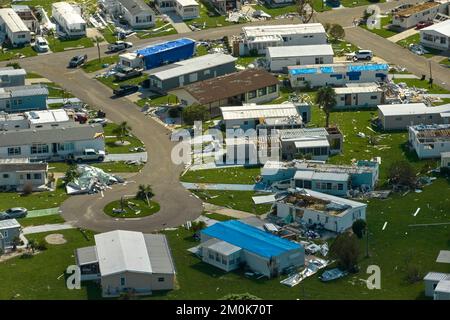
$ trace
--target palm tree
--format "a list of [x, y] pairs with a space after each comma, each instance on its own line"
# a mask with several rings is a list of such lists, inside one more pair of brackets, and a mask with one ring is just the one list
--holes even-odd
[[154, 196], [151, 185], [146, 185], [142, 184], [138, 186], [138, 191], [136, 194], [136, 198], [142, 200], [146, 200], [149, 207], [150, 205], [150, 201], [149, 199]]
[[124, 137], [127, 136], [132, 129], [128, 124], [126, 121], [119, 123], [118, 127], [113, 130], [113, 132], [121, 141], [123, 145], [124, 142]]
[[99, 36], [95, 36], [93, 39], [96, 43], [98, 51], [98, 57], [99, 63], [101, 62], [100, 45], [100, 43], [104, 40], [103, 38]]
[[328, 86], [324, 86], [326, 87], [322, 87], [317, 91], [316, 102], [322, 110], [323, 109], [326, 115], [326, 127], [329, 127], [329, 119], [331, 110], [336, 106], [336, 95], [335, 91], [332, 87]]

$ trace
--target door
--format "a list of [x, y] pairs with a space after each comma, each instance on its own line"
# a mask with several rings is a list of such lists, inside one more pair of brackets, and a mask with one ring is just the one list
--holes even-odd
[[58, 147], [57, 149], [58, 144], [56, 143], [52, 143], [52, 151], [55, 155], [58, 151]]
[[352, 97], [351, 94], [345, 94], [345, 99], [344, 97], [345, 101], [345, 105], [347, 106], [351, 106], [352, 103], [351, 100]]

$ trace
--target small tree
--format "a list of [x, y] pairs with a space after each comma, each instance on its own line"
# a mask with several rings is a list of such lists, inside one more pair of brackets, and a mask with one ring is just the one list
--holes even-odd
[[154, 196], [151, 185], [146, 185], [142, 184], [138, 186], [138, 191], [136, 194], [136, 198], [138, 199], [147, 201], [148, 205], [151, 205], [149, 204], [150, 200], [149, 199]]
[[103, 38], [99, 36], [95, 36], [93, 39], [96, 44], [98, 52], [98, 60], [100, 64], [101, 61], [100, 44], [104, 39]]
[[333, 41], [336, 41], [345, 37], [345, 31], [341, 25], [337, 24], [332, 24], [329, 29], [328, 32], [330, 36], [331, 36]]
[[207, 107], [202, 105], [194, 104], [183, 109], [183, 110], [182, 114], [184, 122], [189, 125], [193, 125], [195, 120], [196, 121], [207, 121], [209, 118], [209, 111]]
[[65, 184], [67, 184], [73, 181], [77, 178], [79, 177], [79, 173], [78, 173], [76, 165], [70, 165], [65, 174], [64, 177]]
[[392, 164], [388, 171], [388, 177], [391, 184], [398, 185], [403, 185], [409, 187], [415, 187], [417, 179], [416, 178], [416, 174], [414, 169], [409, 162], [405, 161], [400, 161]]
[[221, 298], [220, 300], [260, 300], [262, 299], [258, 297], [247, 292], [248, 293], [237, 294], [235, 293], [229, 294]]
[[406, 268], [406, 279], [408, 283], [412, 284], [417, 283], [417, 282], [422, 280], [423, 277], [422, 276], [420, 270], [416, 265], [409, 263]]
[[367, 227], [366, 221], [361, 219], [359, 219], [355, 221], [354, 222], [352, 225], [352, 230], [355, 235], [360, 239], [362, 238], [366, 230], [366, 225]]
[[21, 242], [21, 241], [20, 237], [17, 236], [13, 238], [12, 243], [13, 247], [13, 251], [16, 251], [18, 245], [19, 246]]
[[332, 87], [328, 86], [324, 86], [326, 87], [322, 87], [317, 91], [316, 102], [319, 106], [319, 107], [323, 109], [326, 115], [326, 127], [329, 127], [329, 123], [330, 113], [332, 110], [336, 105], [336, 95], [335, 91]]
[[198, 234], [198, 232], [207, 227], [206, 223], [203, 221], [196, 221], [192, 222], [192, 226], [191, 230], [193, 231], [194, 235]]
[[34, 239], [30, 239], [28, 242], [27, 248], [29, 248], [32, 252], [33, 253], [34, 253], [37, 245], [35, 240]]
[[355, 235], [348, 233], [343, 233], [338, 236], [333, 243], [330, 248], [330, 252], [331, 256], [337, 259], [340, 267], [345, 270], [352, 272], [354, 272], [357, 270], [357, 266], [360, 250], [358, 241]]
[[124, 139], [129, 133], [132, 129], [128, 124], [126, 121], [122, 121], [113, 131], [113, 135], [114, 133], [120, 140], [122, 144], [124, 143]]

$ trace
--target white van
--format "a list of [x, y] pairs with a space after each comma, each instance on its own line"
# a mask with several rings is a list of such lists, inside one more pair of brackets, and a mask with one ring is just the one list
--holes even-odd
[[354, 52], [354, 60], [371, 60], [373, 57], [373, 52], [370, 50], [357, 50], [359, 51]]
[[49, 49], [48, 43], [46, 39], [43, 37], [37, 37], [35, 43], [35, 47], [36, 51], [41, 52], [47, 52]]

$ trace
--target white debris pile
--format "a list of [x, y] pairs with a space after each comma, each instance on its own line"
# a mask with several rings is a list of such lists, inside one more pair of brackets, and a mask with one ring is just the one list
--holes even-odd
[[109, 186], [116, 183], [121, 183], [125, 181], [121, 178], [110, 174], [105, 172], [101, 169], [87, 165], [78, 165], [76, 170], [79, 176], [71, 182], [67, 183], [66, 188], [66, 192], [69, 194], [81, 194], [88, 193], [90, 194], [99, 192], [105, 190]]

